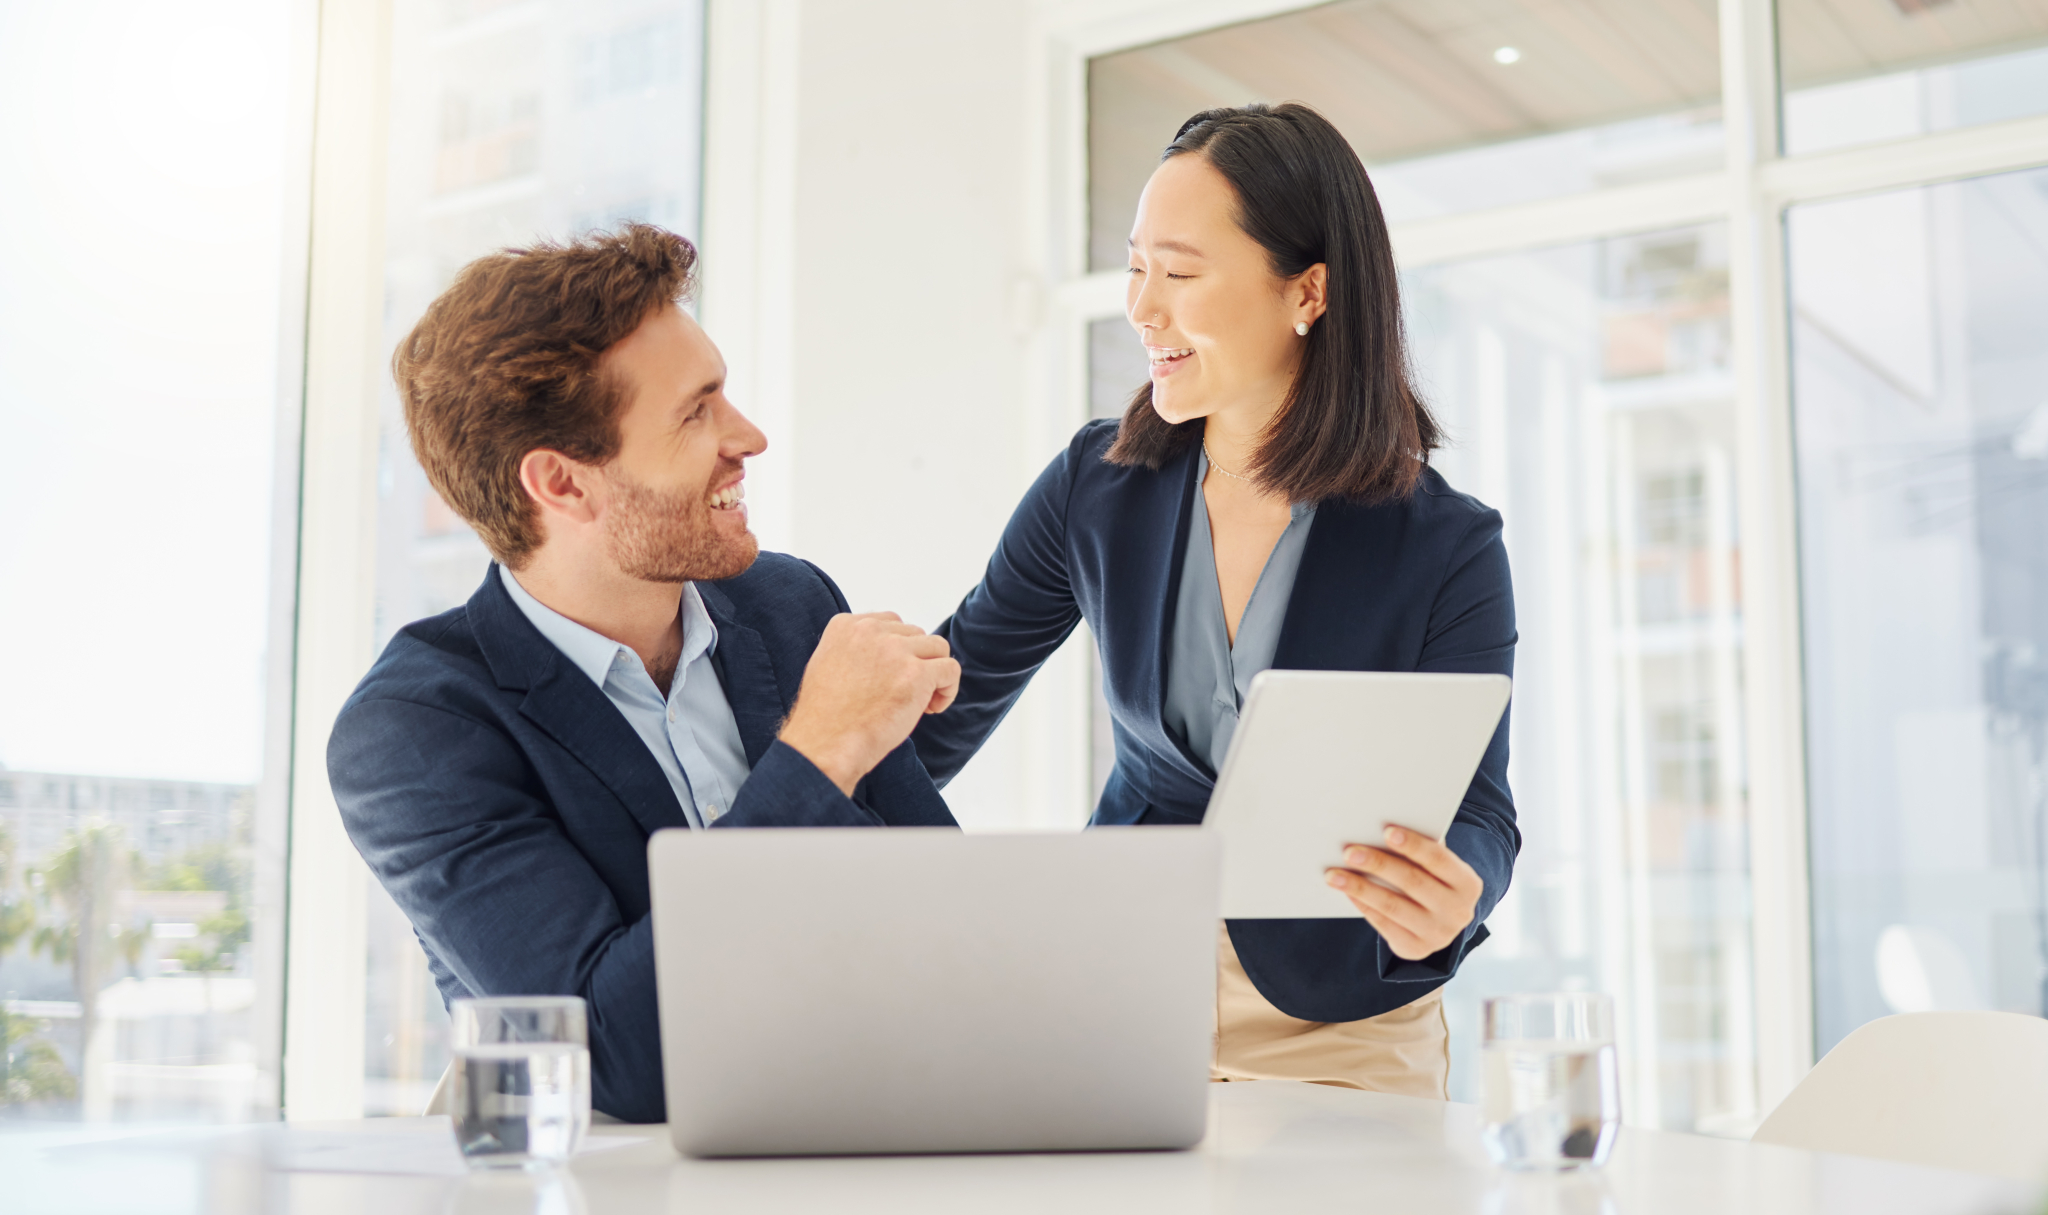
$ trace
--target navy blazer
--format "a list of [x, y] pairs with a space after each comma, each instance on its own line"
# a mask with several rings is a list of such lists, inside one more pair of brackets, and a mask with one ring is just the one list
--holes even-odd
[[[1034, 672], [1085, 618], [1099, 647], [1115, 742], [1116, 762], [1091, 822], [1098, 824], [1196, 823], [1204, 816], [1215, 776], [1162, 722], [1164, 680], [1196, 481], [1194, 449], [1154, 471], [1104, 462], [1117, 422], [1099, 419], [1084, 426], [1029, 490], [1008, 525], [981, 582], [939, 628], [964, 668], [960, 695], [946, 713], [924, 719], [912, 738], [927, 769], [942, 785], [959, 771], [1010, 709]], [[1277, 669], [1512, 673], [1516, 626], [1500, 516], [1426, 469], [1415, 493], [1406, 500], [1369, 506], [1335, 500], [1318, 504], [1274, 658]], [[1465, 952], [1487, 936], [1483, 921], [1507, 888], [1521, 840], [1507, 782], [1508, 724], [1504, 714], [1446, 839], [1485, 881], [1472, 926], [1443, 951], [1419, 961], [1398, 960], [1363, 919], [1231, 920], [1227, 930], [1249, 977], [1265, 997], [1289, 1016], [1317, 1022], [1354, 1021], [1394, 1009], [1425, 995], [1451, 977]]]
[[[594, 1107], [629, 1122], [665, 1120], [646, 855], [650, 834], [688, 822], [659, 764], [604, 692], [537, 631], [504, 589], [495, 566], [466, 605], [408, 626], [395, 636], [342, 709], [328, 744], [329, 777], [349, 836], [416, 930], [444, 1000], [471, 995], [574, 994], [588, 1001]], [[775, 733], [796, 697], [805, 666], [830, 616], [848, 609], [837, 587], [817, 568], [789, 556], [765, 553], [738, 578], [697, 585], [719, 635], [712, 659], [737, 723], [752, 773], [717, 826], [957, 825], [907, 742], [861, 780], [851, 798]]]

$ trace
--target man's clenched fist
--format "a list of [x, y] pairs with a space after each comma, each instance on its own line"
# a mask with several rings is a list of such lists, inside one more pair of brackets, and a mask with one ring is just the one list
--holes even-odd
[[858, 781], [911, 734], [922, 714], [942, 712], [956, 696], [961, 673], [946, 641], [904, 622], [893, 612], [836, 615], [828, 624], [807, 665], [798, 696], [779, 738], [811, 761], [849, 796]]

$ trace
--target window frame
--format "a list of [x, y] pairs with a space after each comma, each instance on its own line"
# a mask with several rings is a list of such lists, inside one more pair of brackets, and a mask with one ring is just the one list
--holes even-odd
[[282, 1106], [287, 1119], [345, 1119], [362, 1116], [367, 945], [365, 867], [346, 835], [326, 776], [327, 734], [345, 700], [373, 659], [378, 395], [387, 353], [382, 349], [384, 188], [388, 141], [392, 0], [367, 0], [360, 4], [320, 6], [314, 112], [312, 223], [308, 261], [289, 846], [288, 850]]

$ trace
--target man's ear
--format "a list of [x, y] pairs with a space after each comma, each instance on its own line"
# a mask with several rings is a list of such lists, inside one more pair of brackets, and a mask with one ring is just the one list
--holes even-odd
[[596, 519], [598, 505], [593, 495], [597, 478], [595, 469], [551, 449], [536, 449], [524, 455], [519, 468], [521, 487], [540, 508], [544, 517], [553, 515], [565, 523], [588, 524]]

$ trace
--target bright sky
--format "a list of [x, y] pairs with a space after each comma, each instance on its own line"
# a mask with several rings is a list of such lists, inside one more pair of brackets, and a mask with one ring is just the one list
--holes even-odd
[[199, 0], [174, 6], [131, 0], [0, 0], [0, 233], [0, 454], [0, 762], [16, 769], [248, 782], [259, 776], [274, 439], [278, 392], [286, 165], [293, 5], [246, 0]]

